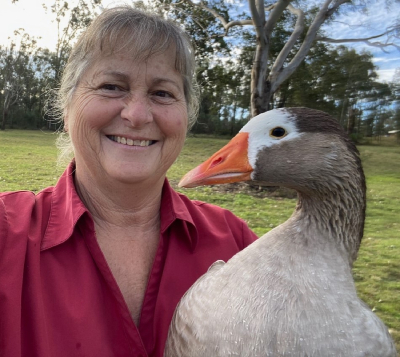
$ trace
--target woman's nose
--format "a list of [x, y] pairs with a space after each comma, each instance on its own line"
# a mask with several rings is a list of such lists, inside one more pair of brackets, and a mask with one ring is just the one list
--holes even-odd
[[150, 103], [148, 98], [144, 96], [132, 96], [126, 100], [125, 105], [121, 112], [122, 119], [128, 121], [130, 126], [135, 127], [140, 127], [146, 124], [152, 122], [153, 118], [151, 107], [151, 103]]

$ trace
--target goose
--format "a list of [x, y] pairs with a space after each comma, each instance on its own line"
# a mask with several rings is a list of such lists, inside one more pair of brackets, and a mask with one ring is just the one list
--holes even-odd
[[199, 278], [183, 297], [176, 308], [169, 330], [164, 357], [224, 357], [229, 356], [252, 357], [265, 356], [306, 357], [364, 357], [397, 357], [394, 343], [385, 325], [357, 295], [352, 275], [352, 265], [356, 258], [363, 233], [366, 202], [365, 180], [358, 151], [334, 118], [323, 112], [306, 108], [283, 108], [269, 111], [251, 119], [229, 143], [202, 164], [185, 175], [178, 186], [185, 187], [251, 180], [263, 185], [281, 186], [295, 189], [298, 194], [297, 206], [289, 219], [263, 236], [225, 263], [216, 261], [203, 276]]

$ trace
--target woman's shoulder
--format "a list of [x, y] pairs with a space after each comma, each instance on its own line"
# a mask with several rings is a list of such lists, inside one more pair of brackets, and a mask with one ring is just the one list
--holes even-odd
[[0, 200], [5, 200], [3, 201], [9, 200], [23, 198], [34, 197], [35, 195], [35, 193], [31, 191], [25, 190], [20, 190], [18, 191], [10, 191], [0, 192]]
[[51, 194], [53, 186], [48, 188], [43, 190], [36, 194], [34, 192], [26, 190], [12, 191], [0, 192], [0, 211], [3, 210], [7, 211], [14, 210], [21, 212], [28, 211], [36, 206], [38, 202], [40, 202], [47, 198], [48, 195]]
[[8, 216], [11, 212], [15, 211], [19, 211], [22, 213], [27, 210], [29, 211], [35, 204], [36, 198], [34, 193], [30, 191], [11, 191], [7, 192], [0, 192], [0, 216]]
[[215, 204], [199, 200], [191, 199], [184, 195], [178, 192], [180, 198], [190, 212], [197, 212], [206, 218], [215, 216], [220, 217], [224, 216], [232, 220], [239, 222], [245, 222], [240, 218], [238, 217], [228, 209], [219, 206]]
[[200, 234], [210, 234], [208, 233], [216, 234], [220, 236], [231, 235], [238, 241], [242, 242], [243, 246], [246, 246], [258, 238], [255, 233], [251, 231], [244, 219], [237, 216], [232, 212], [229, 209], [223, 208], [217, 205], [198, 200], [190, 200], [186, 195], [179, 194], [180, 198], [185, 204], [193, 220], [193, 222]]
[[27, 237], [31, 229], [32, 223], [33, 222], [38, 225], [43, 216], [43, 213], [48, 211], [51, 204], [51, 190], [46, 189], [37, 194], [30, 191], [13, 191], [0, 193], [0, 235], [2, 239], [13, 237]]

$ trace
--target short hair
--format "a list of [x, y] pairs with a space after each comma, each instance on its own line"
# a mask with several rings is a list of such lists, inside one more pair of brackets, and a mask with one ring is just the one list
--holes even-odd
[[[57, 106], [62, 120], [66, 110], [72, 99], [74, 92], [87, 68], [100, 56], [118, 53], [128, 53], [133, 60], [143, 61], [156, 54], [162, 53], [168, 50], [175, 49], [175, 68], [182, 76], [185, 97], [188, 113], [188, 131], [196, 120], [199, 100], [197, 87], [195, 81], [195, 67], [194, 50], [187, 34], [177, 25], [171, 21], [163, 18], [159, 15], [144, 11], [125, 5], [106, 9], [95, 19], [80, 37], [71, 52], [62, 76], [60, 86], [57, 95]], [[70, 156], [73, 150], [69, 137], [61, 136], [58, 142], [61, 158]]]

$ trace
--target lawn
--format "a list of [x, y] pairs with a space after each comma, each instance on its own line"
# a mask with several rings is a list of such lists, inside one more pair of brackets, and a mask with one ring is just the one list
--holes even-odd
[[[368, 145], [359, 147], [367, 179], [367, 216], [364, 236], [359, 255], [354, 267], [354, 275], [359, 295], [387, 325], [396, 342], [397, 348], [400, 352], [400, 146], [390, 145]], [[56, 165], [56, 150], [54, 146], [56, 135], [49, 132], [9, 130], [4, 132], [0, 131], [0, 191], [23, 189], [37, 191], [49, 185], [53, 185], [63, 170]], [[191, 198], [210, 202], [228, 208], [247, 221], [249, 225], [259, 236], [286, 220], [294, 208], [296, 200], [289, 195], [282, 197], [278, 195], [249, 195], [241, 191], [230, 192], [220, 191], [210, 186], [187, 190], [180, 190]], [[204, 137], [189, 137], [181, 155], [167, 174], [174, 187], [183, 174], [201, 162], [226, 143], [227, 139]]]

